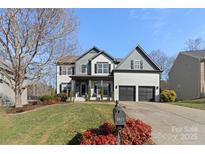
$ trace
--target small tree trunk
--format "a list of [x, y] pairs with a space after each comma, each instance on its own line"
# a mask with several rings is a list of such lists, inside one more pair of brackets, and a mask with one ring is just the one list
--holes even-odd
[[22, 105], [21, 94], [19, 92], [15, 92], [15, 107], [22, 107]]

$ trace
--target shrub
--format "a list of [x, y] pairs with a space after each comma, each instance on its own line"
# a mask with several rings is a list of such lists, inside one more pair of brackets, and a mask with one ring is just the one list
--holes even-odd
[[39, 99], [42, 101], [49, 101], [54, 98], [52, 97], [54, 96], [47, 95], [43, 95], [45, 96], [41, 96]]
[[103, 87], [101, 87], [99, 93], [100, 91], [100, 99], [103, 100], [104, 92], [103, 91]]
[[65, 102], [66, 102], [67, 98], [67, 94], [65, 93], [61, 93], [57, 95], [59, 96], [57, 97], [60, 97], [60, 101]]
[[87, 100], [90, 100], [91, 96], [91, 89], [92, 88], [88, 87]]
[[51, 105], [52, 104], [56, 104], [60, 103], [61, 99], [59, 97], [55, 97], [53, 98], [49, 101]]
[[115, 145], [116, 143], [116, 138], [114, 134], [115, 126], [113, 124], [106, 122], [98, 128], [97, 129], [93, 129], [85, 131], [82, 135], [80, 140], [80, 144], [83, 145]]
[[176, 92], [172, 90], [165, 90], [161, 92], [160, 96], [160, 100], [163, 102], [174, 102], [176, 99]]
[[[130, 119], [126, 122], [126, 124], [125, 128], [122, 129], [121, 134], [122, 140], [122, 144], [128, 144], [135, 145], [148, 143], [151, 137], [151, 127], [140, 120]], [[116, 140], [115, 129], [116, 129], [113, 123], [106, 122], [98, 128], [85, 131], [82, 135], [80, 139], [80, 144], [98, 145], [99, 144], [112, 144], [112, 145], [116, 144]]]
[[151, 137], [151, 126], [150, 126], [146, 124], [143, 121], [139, 120], [131, 119], [127, 121], [126, 124], [125, 128], [122, 129], [121, 134], [122, 140], [122, 144], [128, 145], [140, 145], [145, 143], [149, 141]]

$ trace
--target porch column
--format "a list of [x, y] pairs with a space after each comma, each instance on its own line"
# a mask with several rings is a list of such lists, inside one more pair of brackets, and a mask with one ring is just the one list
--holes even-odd
[[101, 80], [101, 88], [103, 85], [103, 80]]
[[72, 88], [72, 92], [75, 92], [75, 80], [72, 79], [71, 83], [72, 85], [71, 90]]
[[[101, 80], [101, 89], [99, 90], [103, 90], [103, 80]], [[104, 97], [104, 93], [103, 96], [101, 97]], [[102, 92], [101, 91], [101, 93], [102, 93]], [[101, 94], [100, 93], [100, 95], [101, 95]], [[103, 98], [102, 99], [103, 101]]]
[[91, 79], [89, 79], [88, 83], [88, 87], [91, 88]]

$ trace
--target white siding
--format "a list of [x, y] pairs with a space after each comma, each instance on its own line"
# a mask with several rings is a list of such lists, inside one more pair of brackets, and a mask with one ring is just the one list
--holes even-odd
[[158, 89], [155, 88], [155, 101], [159, 101], [159, 97], [160, 81], [160, 74], [158, 73], [130, 73], [114, 72], [114, 96], [115, 100], [119, 100], [119, 86], [123, 85], [126, 86], [136, 86], [136, 101], [138, 101], [138, 87], [141, 86], [151, 86], [158, 87]]
[[[2, 94], [6, 96], [10, 99], [11, 99], [12, 102], [15, 102], [15, 94], [13, 90], [7, 85], [4, 83], [0, 83], [0, 94]], [[23, 106], [24, 105], [28, 103], [27, 98], [27, 90], [26, 88], [23, 92], [23, 93], [21, 97]]]
[[95, 73], [95, 64], [98, 62], [106, 62], [110, 64], [111, 64], [110, 72], [112, 72], [114, 65], [115, 64], [111, 61], [113, 60], [111, 60], [102, 54], [100, 54], [100, 55], [96, 57], [96, 58], [91, 61], [91, 75], [109, 75], [109, 73]]
[[[57, 65], [57, 94], [61, 93], [60, 92], [60, 84], [63, 83], [68, 83], [72, 80], [71, 79], [68, 75], [63, 75], [61, 74], [60, 76], [60, 65]], [[67, 65], [71, 67], [74, 65]]]

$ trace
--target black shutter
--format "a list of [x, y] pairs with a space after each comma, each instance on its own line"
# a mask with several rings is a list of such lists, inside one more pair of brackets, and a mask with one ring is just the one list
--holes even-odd
[[76, 74], [75, 73], [75, 69], [76, 68], [72, 67], [72, 75]]
[[97, 73], [97, 64], [95, 64], [95, 73]]
[[143, 61], [141, 59], [140, 64], [140, 69], [143, 69]]
[[109, 64], [109, 74], [111, 71], [111, 64]]
[[62, 68], [63, 67], [59, 66], [59, 75], [62, 75]]
[[130, 62], [131, 69], [134, 69], [134, 61], [132, 59]]
[[61, 88], [62, 90], [62, 85], [60, 83], [60, 94], [62, 91]]

